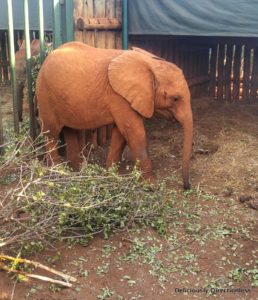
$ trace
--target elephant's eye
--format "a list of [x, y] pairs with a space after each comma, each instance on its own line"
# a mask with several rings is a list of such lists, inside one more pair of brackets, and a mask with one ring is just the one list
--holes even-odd
[[170, 98], [173, 102], [177, 102], [178, 101], [180, 97], [178, 96], [171, 96]]

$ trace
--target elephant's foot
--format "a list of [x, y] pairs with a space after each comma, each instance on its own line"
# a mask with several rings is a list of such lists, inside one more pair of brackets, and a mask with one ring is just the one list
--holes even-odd
[[82, 163], [82, 159], [75, 158], [77, 159], [73, 159], [69, 161], [68, 162], [68, 163], [72, 170], [76, 172], [80, 171]]
[[148, 158], [143, 161], [141, 161], [140, 166], [140, 167], [142, 174], [142, 178], [147, 181], [151, 183], [151, 184], [155, 184], [158, 182], [153, 174], [152, 169], [152, 164], [150, 159]]
[[55, 151], [56, 150], [51, 150], [47, 152], [46, 155], [46, 163], [48, 167], [51, 167], [56, 165], [60, 163], [61, 163], [61, 159], [59, 155], [58, 154], [50, 153]]

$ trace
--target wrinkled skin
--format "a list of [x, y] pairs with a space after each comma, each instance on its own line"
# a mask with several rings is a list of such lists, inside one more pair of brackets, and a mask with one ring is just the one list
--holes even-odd
[[[106, 164], [110, 166], [120, 160], [125, 144], [128, 144], [133, 160], [139, 160], [141, 169], [145, 178], [152, 179], [152, 167], [147, 148], [147, 142], [143, 119], [152, 117], [154, 111], [168, 118], [176, 118], [182, 125], [184, 134], [183, 153], [183, 178], [184, 188], [189, 188], [189, 164], [191, 155], [193, 126], [190, 99], [190, 93], [182, 71], [175, 65], [159, 58], [146, 51], [136, 48], [132, 50], [97, 49], [78, 42], [71, 42], [63, 45], [51, 53], [45, 61], [39, 73], [36, 88], [36, 94], [42, 128], [45, 133], [47, 150], [51, 151], [50, 158], [53, 163], [60, 161], [56, 149], [59, 134], [64, 126], [78, 130], [98, 128], [110, 124], [115, 124], [112, 134], [111, 143]], [[64, 133], [68, 149], [68, 157], [76, 162], [76, 154], [80, 148], [80, 140], [68, 129], [68, 133]]]
[[[26, 48], [25, 41], [21, 41], [19, 44], [19, 49], [15, 54], [15, 61], [16, 83], [16, 87], [17, 95], [18, 109], [19, 121], [22, 121], [23, 110], [23, 106], [24, 90], [26, 79]], [[31, 46], [31, 56], [34, 56], [40, 53], [40, 41], [37, 39], [33, 39], [30, 46]]]

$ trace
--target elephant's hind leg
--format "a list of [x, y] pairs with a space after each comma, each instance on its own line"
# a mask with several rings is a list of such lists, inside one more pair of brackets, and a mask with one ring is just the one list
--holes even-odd
[[60, 163], [60, 157], [58, 153], [59, 139], [59, 135], [61, 131], [61, 128], [56, 125], [51, 125], [51, 126], [44, 123], [44, 126], [42, 126], [42, 129], [45, 140], [45, 147], [47, 163], [49, 165], [53, 165], [59, 163]]

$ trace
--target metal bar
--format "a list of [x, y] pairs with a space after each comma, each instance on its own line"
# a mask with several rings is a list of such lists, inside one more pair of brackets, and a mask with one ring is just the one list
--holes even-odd
[[122, 0], [122, 45], [123, 49], [127, 50], [128, 48], [128, 1], [126, 0]]
[[12, 0], [7, 0], [8, 12], [8, 27], [9, 47], [10, 68], [11, 78], [12, 87], [13, 105], [14, 126], [15, 133], [19, 133], [19, 125], [18, 108], [17, 95], [16, 84], [15, 63], [15, 52], [14, 41], [13, 20]]
[[61, 45], [62, 44], [61, 31], [61, 12], [60, 1], [58, 0], [53, 0], [53, 23], [54, 41], [54, 49]]
[[44, 15], [43, 4], [43, 0], [39, 0], [39, 29], [40, 47], [40, 60], [41, 64], [43, 63], [45, 56], [45, 48], [44, 31]]
[[26, 53], [26, 72], [27, 76], [28, 92], [29, 109], [30, 119], [30, 134], [33, 139], [36, 137], [35, 126], [35, 122], [34, 107], [32, 91], [32, 79], [31, 72], [32, 70], [31, 59], [30, 36], [29, 19], [29, 15], [28, 0], [24, 0], [24, 31], [25, 35]]
[[65, 8], [66, 26], [66, 42], [69, 42], [74, 40], [73, 31], [73, 0], [65, 0]]

